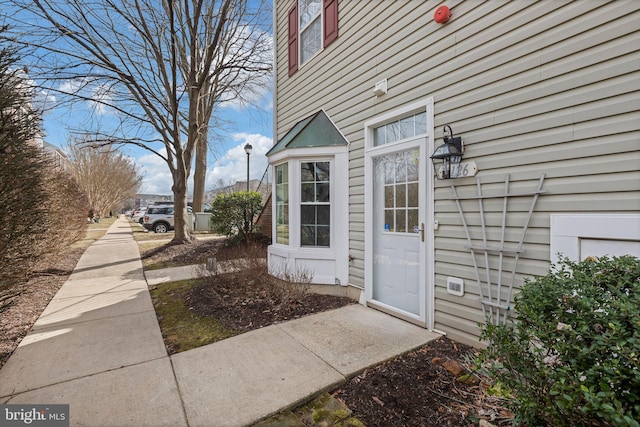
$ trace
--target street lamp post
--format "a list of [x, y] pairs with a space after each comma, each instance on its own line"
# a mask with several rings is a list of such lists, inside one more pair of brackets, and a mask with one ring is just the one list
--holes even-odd
[[[246, 188], [247, 194], [250, 190], [250, 155], [252, 151], [252, 146], [248, 143], [244, 146], [244, 150], [247, 155], [247, 181]], [[244, 219], [245, 235], [248, 237], [249, 228], [247, 206], [245, 205], [244, 215]]]
[[248, 143], [244, 146], [244, 150], [247, 155], [247, 192], [250, 191], [249, 179], [250, 165], [250, 155], [252, 151], [252, 145]]

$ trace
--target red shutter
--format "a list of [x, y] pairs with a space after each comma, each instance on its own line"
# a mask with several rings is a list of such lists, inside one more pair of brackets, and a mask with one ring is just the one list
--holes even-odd
[[288, 72], [290, 76], [297, 71], [298, 67], [298, 17], [297, 0], [294, 0], [294, 4], [288, 14]]
[[334, 40], [338, 37], [338, 0], [323, 0], [324, 14], [324, 37], [323, 46], [326, 47]]

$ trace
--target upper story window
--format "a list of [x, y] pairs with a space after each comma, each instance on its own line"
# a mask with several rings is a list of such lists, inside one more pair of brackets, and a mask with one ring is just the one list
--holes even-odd
[[321, 23], [322, 19], [321, 8], [321, 0], [300, 0], [299, 4], [300, 10], [300, 61], [302, 65], [307, 61], [317, 52], [321, 50], [322, 44], [322, 28]]
[[289, 76], [297, 71], [299, 64], [302, 65], [338, 37], [338, 0], [295, 0], [293, 5], [288, 14], [288, 44]]

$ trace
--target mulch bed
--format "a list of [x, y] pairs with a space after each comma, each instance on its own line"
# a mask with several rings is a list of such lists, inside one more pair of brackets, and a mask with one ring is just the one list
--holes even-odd
[[273, 283], [267, 284], [254, 282], [241, 278], [251, 275], [248, 271], [240, 277], [236, 274], [221, 274], [205, 279], [204, 283], [193, 287], [187, 294], [185, 302], [192, 311], [202, 316], [210, 317], [221, 323], [226, 329], [245, 331], [261, 328], [266, 326], [355, 303], [351, 298], [309, 293], [302, 290], [287, 292]]
[[[486, 386], [481, 384], [478, 378], [472, 375], [467, 377], [473, 380], [465, 383], [455, 379], [469, 372], [464, 368], [466, 356], [473, 360], [476, 353], [475, 349], [442, 337], [414, 351], [367, 370], [360, 375], [351, 379], [346, 385], [333, 393], [334, 397], [342, 401], [353, 411], [353, 415], [368, 426], [434, 426], [477, 426], [480, 418], [491, 419], [495, 425], [499, 425], [500, 421], [509, 419], [513, 416], [501, 406], [502, 402], [487, 395], [484, 391]], [[447, 368], [454, 370], [463, 368], [464, 373], [453, 375]]]
[[170, 261], [175, 265], [186, 265], [202, 263], [206, 262], [206, 259], [215, 257], [218, 252], [225, 244], [225, 240], [213, 239], [207, 240], [203, 239], [201, 240], [195, 240], [187, 244], [182, 245], [166, 244], [141, 254], [141, 258], [145, 265], [166, 261]]

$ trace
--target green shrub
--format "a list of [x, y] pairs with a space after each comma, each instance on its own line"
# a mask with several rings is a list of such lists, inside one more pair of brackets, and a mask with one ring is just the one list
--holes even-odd
[[228, 236], [237, 236], [242, 239], [249, 237], [255, 231], [255, 224], [253, 220], [259, 213], [262, 207], [262, 197], [261, 193], [253, 191], [243, 191], [227, 194], [219, 194], [214, 200], [212, 204], [212, 215], [211, 219], [214, 232]]
[[510, 388], [514, 396], [513, 402], [517, 420], [533, 426], [547, 425], [560, 426], [591, 425], [640, 426], [640, 259], [628, 256], [620, 257], [591, 259], [578, 263], [563, 259], [557, 269], [542, 277], [527, 281], [515, 299], [516, 320], [505, 325], [483, 325], [482, 338], [488, 340], [488, 346], [480, 355], [494, 380]]

